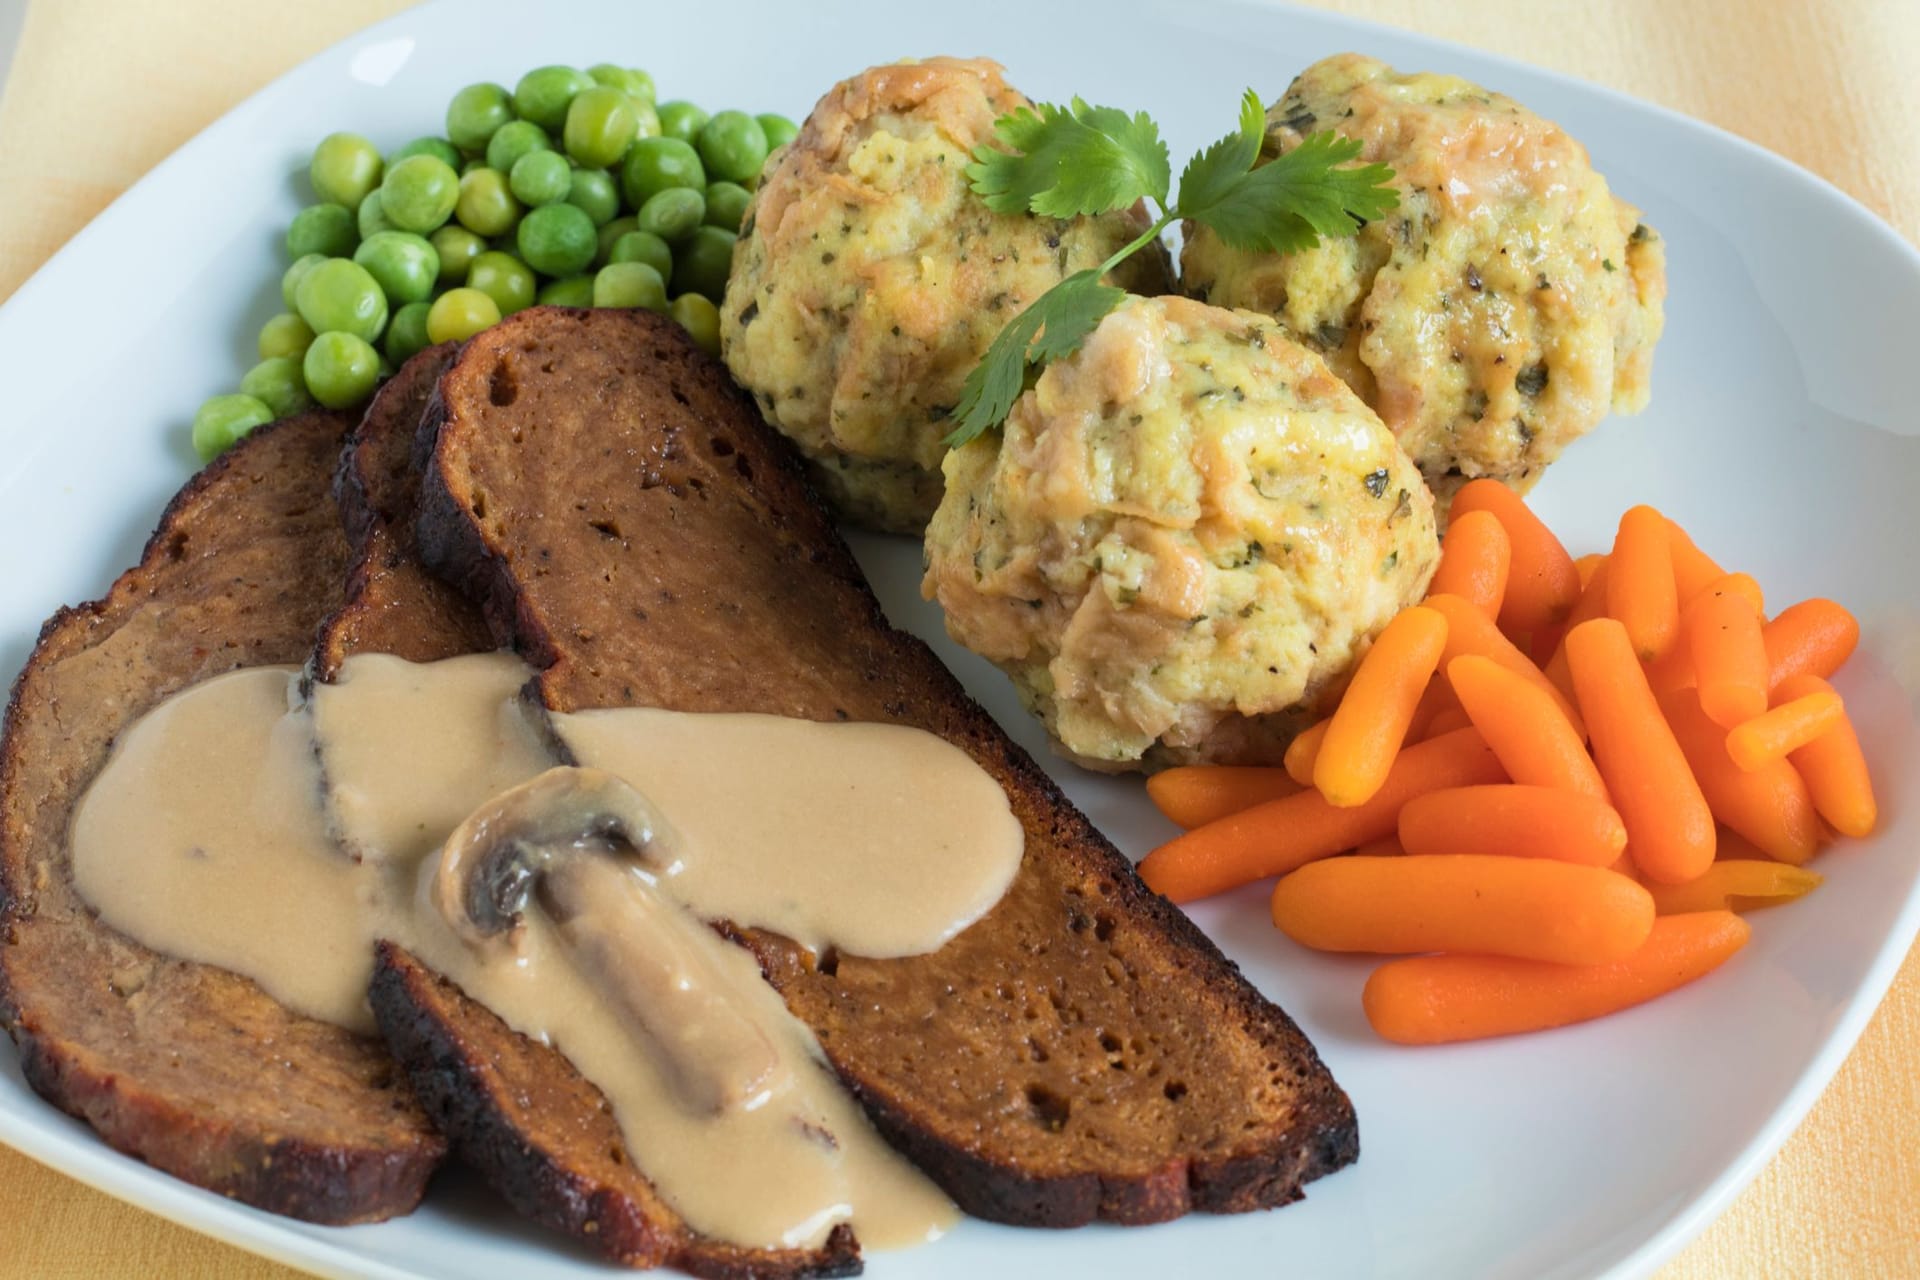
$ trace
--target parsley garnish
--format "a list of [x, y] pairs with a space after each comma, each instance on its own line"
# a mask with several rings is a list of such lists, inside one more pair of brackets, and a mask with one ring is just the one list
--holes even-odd
[[1234, 249], [1288, 253], [1310, 248], [1322, 238], [1345, 237], [1398, 204], [1389, 168], [1378, 163], [1343, 168], [1361, 152], [1360, 142], [1329, 132], [1314, 133], [1288, 153], [1257, 166], [1266, 125], [1258, 95], [1249, 89], [1242, 98], [1238, 129], [1192, 157], [1180, 176], [1177, 198], [1173, 197], [1168, 152], [1151, 117], [1073, 100], [1066, 107], [1038, 104], [999, 118], [994, 128], [1001, 147], [981, 145], [966, 170], [973, 189], [993, 211], [1064, 218], [1113, 212], [1147, 200], [1160, 215], [1152, 226], [1097, 267], [1068, 276], [1007, 323], [964, 384], [948, 444], [958, 446], [999, 425], [1040, 367], [1076, 351], [1085, 338], [1126, 296], [1124, 290], [1101, 282], [1106, 274], [1183, 218], [1208, 226]]

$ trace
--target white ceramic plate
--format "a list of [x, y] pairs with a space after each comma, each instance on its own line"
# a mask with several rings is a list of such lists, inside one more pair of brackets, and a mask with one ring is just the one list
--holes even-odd
[[[288, 74], [192, 141], [97, 219], [0, 310], [0, 377], [10, 408], [0, 466], [0, 674], [18, 670], [39, 623], [56, 605], [94, 596], [127, 564], [191, 462], [184, 425], [203, 396], [230, 389], [252, 358], [253, 333], [278, 304], [281, 229], [297, 207], [307, 148], [327, 130], [353, 128], [387, 147], [438, 129], [449, 94], [473, 79], [507, 80], [538, 63], [613, 60], [649, 66], [666, 96], [801, 116], [831, 81], [872, 63], [923, 52], [990, 53], [1035, 97], [1072, 95], [1154, 112], [1179, 158], [1226, 129], [1243, 84], [1271, 99], [1312, 59], [1354, 47], [1404, 67], [1456, 72], [1505, 91], [1566, 126], [1670, 243], [1672, 297], [1651, 410], [1580, 443], [1538, 489], [1537, 505], [1577, 552], [1602, 548], [1624, 506], [1651, 501], [1686, 523], [1704, 547], [1756, 573], [1773, 601], [1832, 594], [1863, 616], [1868, 638], [1842, 680], [1876, 769], [1887, 819], [1881, 835], [1823, 857], [1828, 884], [1804, 904], [1755, 917], [1754, 942], [1719, 974], [1649, 1007], [1583, 1027], [1502, 1042], [1419, 1052], [1385, 1047], [1367, 1033], [1357, 999], [1368, 965], [1306, 954], [1273, 932], [1258, 888], [1202, 905], [1195, 914], [1260, 987], [1299, 1019], [1359, 1108], [1364, 1157], [1284, 1211], [1136, 1229], [1028, 1232], [970, 1222], [934, 1248], [872, 1260], [876, 1276], [1167, 1275], [1284, 1270], [1299, 1276], [1527, 1278], [1646, 1274], [1721, 1210], [1790, 1132], [1848, 1051], [1920, 926], [1920, 774], [1913, 733], [1919, 673], [1920, 428], [1910, 410], [1913, 317], [1920, 312], [1920, 255], [1833, 188], [1728, 135], [1589, 86], [1430, 40], [1325, 15], [1223, 0], [1148, 0], [1133, 12], [1006, 0], [929, 7], [868, 0], [817, 6], [770, 0], [644, 6], [608, 0], [545, 4], [537, 20], [510, 0], [442, 1], [378, 25]], [[108, 1192], [250, 1249], [325, 1273], [401, 1277], [604, 1275], [580, 1250], [522, 1227], [470, 1179], [450, 1174], [411, 1218], [350, 1231], [310, 1227], [228, 1204], [121, 1157], [28, 1093], [12, 1053], [0, 1051], [0, 1140]], [[1168, 833], [1134, 784], [1095, 779], [1053, 760], [995, 671], [945, 642], [936, 615], [916, 598], [917, 549], [866, 538], [856, 545], [893, 617], [931, 640], [972, 689], [1124, 849], [1137, 857]]]

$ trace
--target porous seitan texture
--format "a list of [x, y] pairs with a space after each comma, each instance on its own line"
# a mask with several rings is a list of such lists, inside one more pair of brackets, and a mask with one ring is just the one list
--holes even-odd
[[977, 1217], [1030, 1225], [1163, 1221], [1190, 1211], [1245, 1211], [1297, 1200], [1303, 1184], [1356, 1158], [1353, 1109], [1304, 1036], [1180, 912], [1145, 888], [1127, 862], [967, 695], [923, 643], [890, 627], [795, 461], [717, 364], [699, 353], [676, 326], [647, 313], [530, 308], [475, 337], [442, 379], [416, 532], [424, 559], [482, 603], [491, 625], [538, 669], [540, 694], [555, 711], [627, 705], [900, 723], [932, 731], [961, 747], [1002, 784], [1027, 837], [1023, 864], [1001, 903], [932, 955], [886, 960], [811, 954], [775, 936], [747, 935], [766, 972], [887, 1137]]
[[387, 1218], [413, 1209], [445, 1149], [381, 1043], [287, 1011], [242, 976], [158, 955], [100, 923], [74, 889], [67, 836], [70, 814], [122, 730], [169, 693], [233, 668], [305, 661], [318, 623], [338, 602], [348, 551], [327, 486], [349, 418], [317, 412], [259, 429], [194, 478], [170, 505], [137, 567], [122, 576], [103, 599], [55, 614], [15, 686], [0, 750], [0, 1010], [30, 1084], [52, 1103], [90, 1123], [110, 1144], [182, 1179], [266, 1210], [336, 1225]]

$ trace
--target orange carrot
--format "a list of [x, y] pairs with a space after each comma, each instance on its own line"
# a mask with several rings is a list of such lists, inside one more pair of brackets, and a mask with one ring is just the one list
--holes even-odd
[[1715, 819], [1761, 849], [1770, 858], [1797, 865], [1810, 859], [1823, 839], [1818, 817], [1809, 789], [1788, 763], [1778, 759], [1753, 772], [1739, 767], [1727, 750], [1727, 734], [1706, 715], [1694, 690], [1676, 690], [1660, 696], [1660, 706]]
[[1537, 666], [1516, 648], [1488, 618], [1468, 602], [1449, 595], [1429, 596], [1424, 606], [1442, 614], [1448, 623], [1442, 666], [1468, 654], [1484, 656], [1539, 687], [1555, 700], [1574, 727], [1585, 736], [1581, 719], [1573, 704], [1550, 682]]
[[1287, 746], [1287, 753], [1280, 758], [1280, 763], [1286, 766], [1287, 776], [1304, 787], [1313, 786], [1313, 762], [1320, 758], [1320, 744], [1326, 740], [1328, 720], [1321, 720], [1301, 730]]
[[[1675, 643], [1661, 658], [1643, 665], [1650, 686], [1658, 693], [1679, 689], [1692, 689], [1698, 686], [1699, 676], [1689, 643]], [[1683, 621], [1682, 638], [1685, 641], [1685, 626]]]
[[1410, 856], [1389, 858], [1337, 858], [1309, 864], [1279, 880], [1270, 903], [1274, 923], [1294, 941], [1319, 950], [1392, 954], [1440, 951], [1509, 956], [1567, 964], [1599, 964], [1623, 958], [1644, 943], [1655, 917], [1652, 897], [1643, 886], [1602, 868], [1545, 860], [1482, 855]]
[[1767, 861], [1734, 860], [1718, 861], [1696, 880], [1684, 885], [1658, 885], [1649, 887], [1659, 916], [1717, 910], [1741, 910], [1768, 906], [1793, 900], [1812, 891], [1824, 880], [1818, 873], [1782, 863]]
[[1448, 620], [1435, 610], [1417, 606], [1400, 611], [1386, 626], [1362, 658], [1329, 724], [1313, 767], [1313, 784], [1332, 805], [1350, 808], [1366, 803], [1380, 788], [1405, 739], [1408, 725], [1436, 668], [1447, 638]]
[[1473, 722], [1515, 782], [1531, 785], [1557, 787], [1603, 800], [1608, 796], [1596, 765], [1560, 704], [1536, 684], [1481, 655], [1464, 655], [1447, 664], [1446, 677]]
[[1624, 624], [1636, 654], [1644, 661], [1654, 661], [1665, 654], [1677, 636], [1679, 620], [1677, 588], [1666, 519], [1652, 507], [1641, 505], [1629, 509], [1621, 518], [1609, 560], [1607, 613]]
[[1377, 840], [1369, 841], [1357, 847], [1353, 852], [1356, 857], [1378, 857], [1403, 856], [1406, 851], [1396, 836], [1388, 836]]
[[1577, 558], [1573, 563], [1583, 592], [1589, 585], [1594, 574], [1608, 557], [1603, 553], [1590, 553]]
[[1684, 606], [1715, 581], [1725, 576], [1725, 571], [1710, 557], [1700, 550], [1687, 533], [1675, 522], [1667, 520], [1669, 547], [1679, 603]]
[[1503, 630], [1522, 635], [1561, 621], [1579, 594], [1579, 577], [1565, 548], [1513, 490], [1495, 480], [1481, 479], [1468, 482], [1456, 494], [1450, 509], [1451, 520], [1475, 511], [1489, 511], [1499, 519], [1510, 542], [1510, 569], [1498, 619]]
[[1617, 812], [1603, 800], [1560, 788], [1511, 784], [1488, 784], [1434, 791], [1410, 800], [1400, 812], [1398, 829], [1401, 846], [1412, 855], [1482, 854], [1515, 857], [1545, 858], [1600, 867], [1610, 866], [1625, 849], [1628, 834]]
[[1790, 606], [1766, 624], [1762, 634], [1770, 666], [1772, 686], [1777, 689], [1782, 681], [1793, 675], [1809, 674], [1823, 678], [1831, 677], [1854, 651], [1859, 638], [1859, 623], [1845, 608], [1830, 600], [1814, 598]]
[[1603, 965], [1571, 966], [1489, 956], [1424, 956], [1391, 961], [1374, 970], [1363, 991], [1363, 1007], [1374, 1030], [1386, 1040], [1406, 1044], [1437, 1044], [1542, 1030], [1603, 1016], [1650, 1000], [1710, 973], [1746, 943], [1750, 927], [1734, 913], [1709, 911], [1657, 918], [1645, 943], [1627, 958]]
[[1727, 576], [1700, 592], [1684, 613], [1685, 646], [1675, 646], [1675, 652], [1684, 650], [1689, 656], [1702, 706], [1715, 722], [1729, 729], [1766, 711], [1768, 702], [1769, 668], [1762, 636], [1763, 617], [1751, 600], [1732, 587]]
[[1405, 748], [1395, 761], [1382, 788], [1365, 806], [1337, 809], [1316, 791], [1305, 791], [1241, 811], [1191, 831], [1151, 851], [1137, 869], [1149, 887], [1177, 902], [1186, 902], [1280, 873], [1396, 832], [1399, 809], [1413, 796], [1440, 788], [1501, 781], [1505, 775], [1477, 731], [1464, 730]]
[[[1861, 838], [1872, 833], [1877, 821], [1877, 807], [1867, 766], [1851, 719], [1843, 714], [1839, 722], [1823, 735], [1790, 754], [1789, 761], [1806, 783], [1817, 811], [1839, 834]], [[1816, 675], [1795, 675], [1782, 682], [1777, 693], [1784, 698], [1799, 699], [1832, 688]]]
[[1716, 862], [1730, 860], [1751, 860], [1774, 861], [1768, 853], [1723, 823], [1717, 834]]
[[[1609, 570], [1604, 560], [1594, 570], [1587, 586], [1569, 614], [1559, 642], [1548, 656], [1542, 668], [1551, 683], [1570, 701], [1573, 697], [1573, 688], [1567, 664], [1564, 635], [1578, 625], [1606, 614]], [[1533, 654], [1536, 661], [1543, 656], [1537, 648]]]
[[1408, 741], [1419, 741], [1440, 735], [1431, 727], [1443, 713], [1460, 709], [1460, 704], [1449, 682], [1443, 678], [1434, 678], [1427, 686], [1409, 724], [1407, 734]]
[[1614, 804], [1625, 822], [1636, 865], [1649, 878], [1667, 883], [1685, 882], [1701, 873], [1713, 861], [1715, 844], [1714, 817], [1635, 657], [1624, 626], [1610, 617], [1585, 623], [1568, 634], [1565, 644], [1579, 702], [1588, 719], [1594, 756]]
[[1471, 601], [1491, 617], [1497, 616], [1506, 591], [1511, 559], [1511, 544], [1504, 526], [1491, 511], [1477, 510], [1455, 515], [1450, 521], [1442, 543], [1440, 562], [1428, 588], [1429, 594], [1449, 593]]
[[1811, 742], [1839, 723], [1845, 716], [1844, 706], [1838, 694], [1829, 687], [1797, 698], [1779, 701], [1769, 710], [1740, 724], [1728, 732], [1726, 746], [1733, 760], [1743, 769], [1754, 770], [1787, 757], [1789, 753]]
[[1298, 792], [1302, 788], [1280, 768], [1200, 765], [1170, 768], [1149, 777], [1145, 785], [1149, 796], [1161, 813], [1180, 826], [1191, 829], [1251, 806]]
[[1467, 727], [1472, 723], [1471, 718], [1463, 708], [1456, 706], [1444, 709], [1435, 716], [1428, 726], [1426, 737], [1438, 737]]

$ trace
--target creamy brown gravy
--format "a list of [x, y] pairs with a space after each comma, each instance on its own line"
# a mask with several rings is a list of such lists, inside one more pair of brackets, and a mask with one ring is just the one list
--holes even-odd
[[[128, 729], [75, 813], [72, 840], [76, 885], [105, 921], [158, 951], [242, 972], [292, 1009], [365, 1032], [374, 1029], [365, 997], [375, 938], [397, 940], [523, 1033], [555, 1045], [611, 1102], [640, 1168], [698, 1231], [758, 1247], [816, 1245], [837, 1222], [850, 1221], [871, 1248], [898, 1247], [938, 1237], [958, 1214], [935, 1187], [881, 1141], [748, 955], [702, 923], [717, 918], [777, 930], [807, 945], [882, 957], [931, 951], [990, 908], [1013, 878], [1023, 835], [999, 787], [961, 751], [929, 734], [897, 727], [624, 709], [549, 716], [520, 698], [530, 672], [510, 655], [476, 655], [427, 665], [363, 654], [302, 701], [299, 673], [283, 667], [237, 671], [175, 694]], [[450, 832], [501, 823], [529, 833], [558, 796], [595, 788], [633, 792], [638, 840], [545, 840], [541, 877], [510, 929], [483, 936], [433, 888]], [[553, 742], [585, 768], [554, 771]]]

